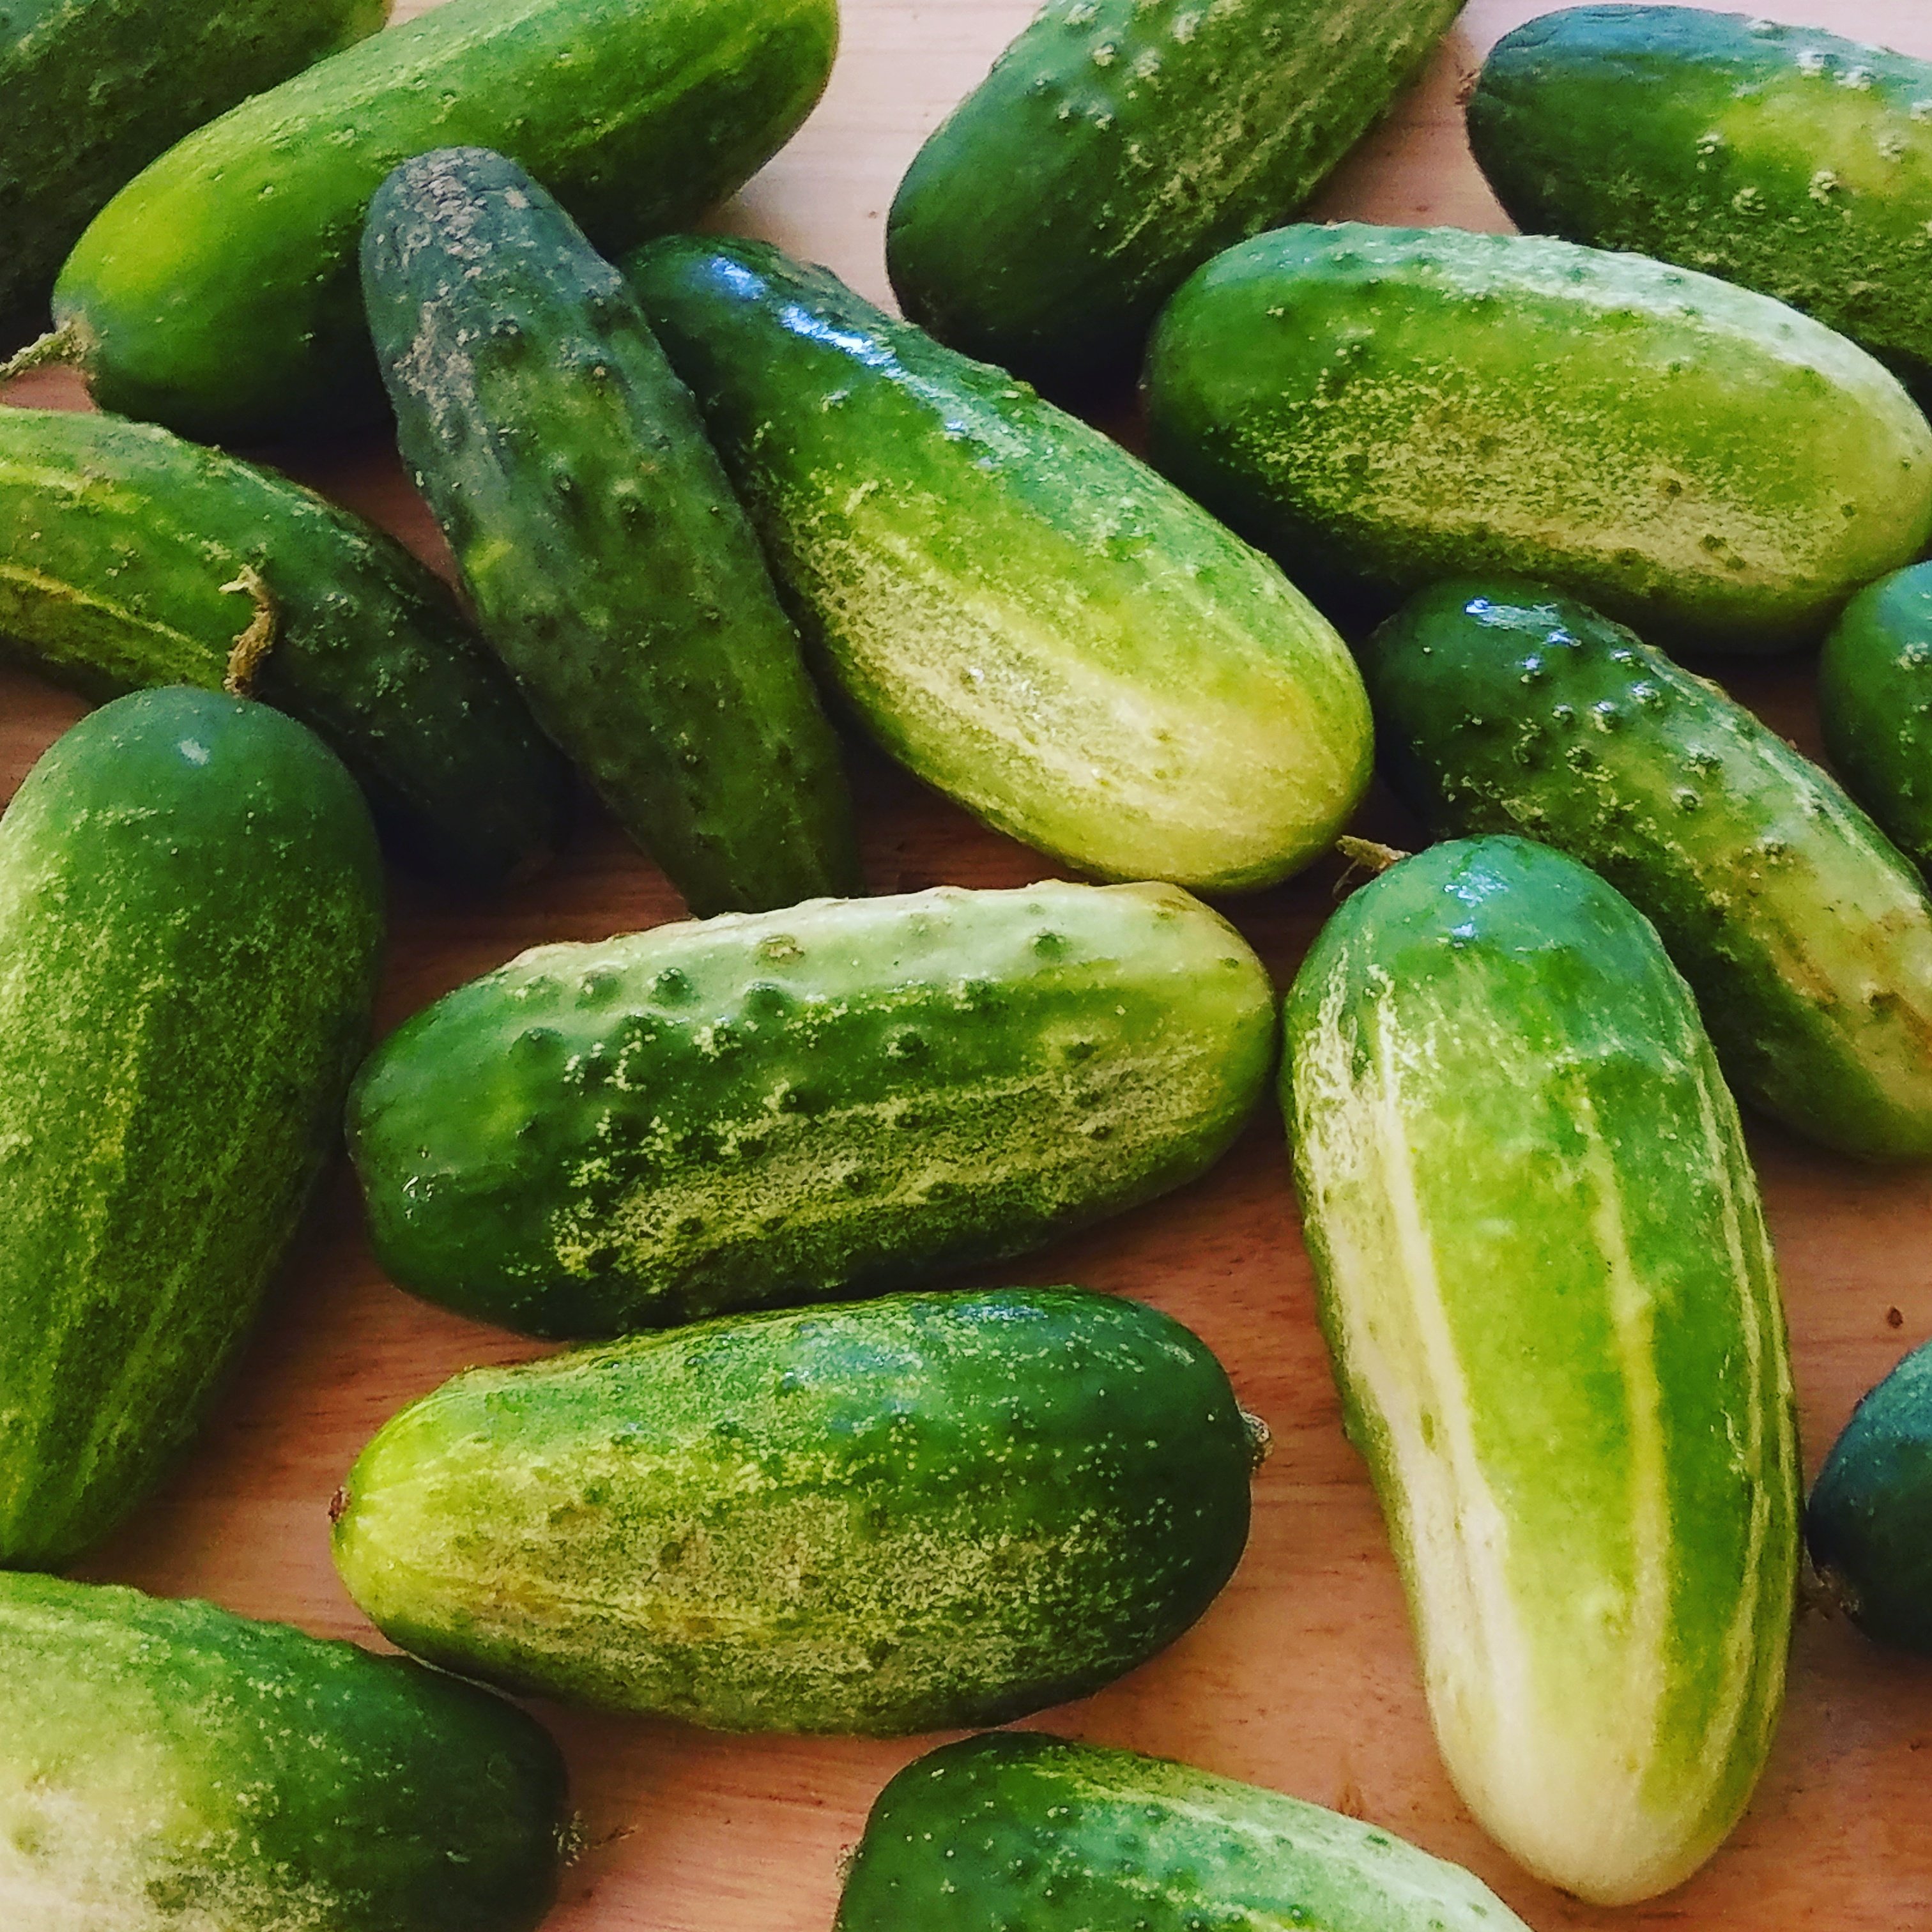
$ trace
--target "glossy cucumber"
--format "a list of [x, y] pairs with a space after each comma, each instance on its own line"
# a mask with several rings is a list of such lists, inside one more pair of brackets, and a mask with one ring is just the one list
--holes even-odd
[[1601, 873], [1649, 918], [1694, 990], [1730, 1080], [1739, 1094], [1808, 1137], [1867, 1159], [1932, 1156], [1932, 909], [1918, 875], [1829, 776], [1724, 694], [1584, 605], [1508, 579], [1450, 582], [1420, 593], [1378, 632], [1361, 654], [1379, 722], [1384, 770], [1438, 833], [1518, 832], [1560, 848]]
[[1645, 920], [1606, 883], [1558, 851], [1511, 837], [1455, 841], [1402, 862], [1347, 902], [1318, 937], [1288, 996], [1284, 1096], [1322, 1319], [1352, 1438], [1369, 1460], [1408, 1593], [1432, 1722], [1450, 1774], [1480, 1822], [1536, 1876], [1597, 1904], [1628, 1904], [1666, 1891], [1694, 1872], [1736, 1822], [1764, 1763], [1782, 1700], [1797, 1557], [1798, 1468], [1784, 1324], [1772, 1252], [1736, 1112], [1689, 994]]
[[1012, 382], [870, 307], [824, 271], [802, 268], [759, 242], [675, 237], [626, 262], [652, 326], [696, 399], [820, 663], [884, 747], [916, 773], [995, 826], [1092, 874], [1232, 890], [1268, 885], [1309, 862], [1345, 821], [1368, 776], [1369, 719], [1358, 675], [1338, 638], [1279, 573], [1114, 442]]
[[502, 1370], [471, 1370], [390, 1421], [360, 1456], [336, 1503], [336, 1564], [356, 1600], [392, 1641], [434, 1663], [515, 1688], [729, 1730], [896, 1735], [1006, 1720], [1094, 1690], [1155, 1654], [1198, 1618], [1236, 1567], [1248, 1532], [1250, 1436], [1222, 1370], [1196, 1336], [1148, 1306], [1075, 1290], [1002, 1288], [737, 1317]]
[[1932, 532], [1932, 429], [1890, 374], [1846, 339], [1767, 297], [1646, 259], [1536, 237], [1341, 224], [1288, 228], [1229, 250], [1190, 279], [1162, 314], [1147, 366], [1150, 445], [1159, 465], [1322, 594], [1354, 610], [1385, 614], [1402, 592], [1450, 575], [1508, 571], [1582, 598], [1660, 638], [1716, 650], [1764, 652], [1816, 638], [1861, 584], [1914, 558]]
[[1226, 1148], [1258, 1099], [1273, 1060], [1272, 995], [1264, 968], [1230, 926], [1177, 889], [1047, 884], [1012, 892], [949, 889], [678, 925], [596, 944], [540, 947], [440, 1000], [384, 1041], [356, 1080], [348, 1126], [378, 1257], [401, 1285], [469, 1314], [545, 1335], [605, 1335], [769, 1303], [910, 1284], [935, 1271], [1010, 1256], [1163, 1192], [1201, 1174]]
[[0, 1565], [54, 1566], [94, 1543], [140, 1502], [197, 1425], [216, 1382], [236, 1352], [335, 1134], [344, 1091], [368, 1028], [382, 936], [381, 868], [367, 812], [349, 776], [310, 733], [270, 708], [173, 686], [122, 698], [74, 725], [36, 765], [0, 821]]
[[513, 163], [481, 149], [452, 149], [416, 158], [391, 175], [373, 203], [362, 251], [364, 296], [406, 460], [450, 542], [484, 630], [550, 734], [580, 765], [626, 830], [658, 860], [695, 914], [763, 908], [864, 889], [837, 743], [805, 674], [797, 635], [780, 607], [755, 538], [707, 442], [695, 408], [644, 325], [627, 286], [549, 195]]

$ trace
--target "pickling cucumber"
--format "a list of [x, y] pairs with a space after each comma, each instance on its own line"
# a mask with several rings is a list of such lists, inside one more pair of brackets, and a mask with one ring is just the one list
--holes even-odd
[[12, 1932], [530, 1932], [553, 1900], [566, 1825], [564, 1766], [554, 1745], [536, 1722], [505, 1701], [413, 1664], [232, 1615], [205, 1602], [161, 1600], [130, 1589], [0, 1573], [0, 1921]]
[[892, 202], [886, 237], [888, 272], [908, 316], [951, 346], [1056, 390], [1089, 390], [1130, 378], [1160, 304], [1196, 265], [1297, 208], [1419, 68], [1462, 5], [1456, 0], [1052, 0], [920, 152]]
[[1228, 1146], [1262, 1094], [1274, 1055], [1272, 994], [1264, 970], [1232, 926], [1175, 888], [1043, 884], [1017, 891], [935, 890], [676, 925], [596, 944], [542, 946], [445, 997], [386, 1040], [356, 1079], [348, 1129], [378, 1258], [404, 1287], [470, 1315], [543, 1335], [603, 1336], [764, 1304], [910, 1284], [935, 1271], [1007, 1256], [1160, 1194], [1202, 1173]]
[[367, 811], [348, 774], [311, 734], [276, 711], [217, 694], [173, 687], [120, 698], [72, 727], [35, 766], [0, 820], [0, 1565], [55, 1566], [94, 1543], [140, 1501], [198, 1424], [214, 1384], [234, 1356], [336, 1134], [344, 1094], [368, 1030], [382, 932], [381, 866]]
[[1582, 604], [1508, 579], [1453, 581], [1421, 592], [1377, 632], [1360, 655], [1378, 718], [1383, 766], [1396, 789], [1439, 833], [1518, 832], [1556, 847], [1598, 870], [1648, 916], [1694, 990], [1730, 1080], [1739, 1094], [1801, 1133], [1838, 1150], [1874, 1160], [1932, 1155], [1932, 905], [1916, 872], [1829, 776], [1724, 693]]
[[1914, 559], [1932, 532], [1932, 429], [1890, 373], [1844, 338], [1770, 298], [1683, 268], [1538, 237], [1341, 224], [1286, 228], [1232, 250], [1196, 273], [1165, 310], [1149, 352], [1150, 444], [1156, 464], [1319, 594], [1354, 610], [1384, 614], [1402, 592], [1448, 576], [1507, 571], [1583, 598], [1662, 640], [1738, 652], [1772, 651], [1816, 638], [1859, 586]]
[[373, 202], [361, 258], [366, 304], [406, 462], [449, 540], [482, 628], [552, 738], [572, 755], [627, 831], [659, 862], [695, 914], [764, 908], [864, 889], [837, 743], [805, 674], [797, 635], [779, 605], [757, 542], [706, 441], [694, 406], [645, 326], [627, 286], [550, 196], [514, 164], [481, 149], [450, 149], [412, 160], [390, 176]]
[[1233, 890], [1270, 884], [1313, 859], [1347, 818], [1369, 776], [1369, 718], [1358, 677], [1339, 638], [1278, 572], [1115, 443], [1010, 380], [882, 314], [824, 272], [800, 268], [764, 243], [691, 236], [658, 242], [626, 262], [651, 325], [696, 400], [820, 664], [884, 746], [914, 772], [1000, 830], [1094, 875]]
[[470, 1370], [388, 1422], [358, 1459], [335, 1504], [335, 1562], [352, 1596], [388, 1637], [429, 1661], [509, 1687], [728, 1730], [895, 1735], [1007, 1720], [1093, 1691], [1153, 1656], [1199, 1618], [1239, 1562], [1248, 1530], [1251, 1438], [1222, 1370], [1198, 1337], [1148, 1306], [1076, 1290], [1000, 1288], [736, 1317], [508, 1368]]
[[1797, 1558], [1798, 1474], [1791, 1383], [1774, 1262], [1736, 1114], [1690, 995], [1643, 917], [1596, 874], [1550, 848], [1506, 836], [1456, 841], [1403, 860], [1348, 901], [1320, 934], [1288, 997], [1283, 1092], [1321, 1315], [1352, 1438], [1369, 1460], [1409, 1600], [1432, 1720], [1450, 1774], [1480, 1823], [1536, 1876], [1597, 1904], [1628, 1904], [1664, 1892], [1694, 1872], [1736, 1823], [1763, 1765], [1782, 1700]]

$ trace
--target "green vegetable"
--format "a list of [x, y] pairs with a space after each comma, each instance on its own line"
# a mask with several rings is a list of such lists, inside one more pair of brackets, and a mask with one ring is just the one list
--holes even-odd
[[697, 401], [820, 664], [894, 757], [992, 825], [1090, 874], [1230, 890], [1268, 885], [1310, 861], [1347, 818], [1369, 773], [1369, 723], [1358, 678], [1339, 639], [1280, 574], [1110, 440], [878, 311], [821, 271], [802, 269], [761, 243], [685, 237], [660, 243], [626, 263], [650, 323]]
[[1582, 598], [1664, 639], [1733, 652], [1769, 652], [1817, 638], [1858, 586], [1914, 557], [1932, 533], [1932, 430], [1892, 376], [1846, 339], [1766, 297], [1656, 262], [1535, 237], [1341, 225], [1288, 227], [1231, 250], [1196, 274], [1169, 304], [1150, 349], [1148, 381], [1151, 448], [1160, 466], [1329, 598], [1384, 613], [1400, 593], [1453, 574], [1512, 572]]
[[1272, 994], [1262, 964], [1225, 921], [1174, 888], [1046, 884], [1015, 891], [937, 890], [670, 926], [597, 944], [542, 946], [444, 998], [385, 1040], [357, 1078], [348, 1125], [378, 1256], [401, 1285], [468, 1314], [545, 1335], [606, 1335], [777, 1301], [911, 1284], [937, 1271], [1008, 1256], [1160, 1194], [1199, 1174], [1225, 1150], [1258, 1099], [1274, 1057]]
[[1690, 998], [1646, 920], [1606, 883], [1558, 851], [1510, 837], [1451, 842], [1402, 862], [1346, 902], [1319, 936], [1288, 996], [1284, 1096], [1323, 1322], [1350, 1431], [1374, 1475], [1408, 1597], [1432, 1722], [1451, 1778], [1484, 1828], [1536, 1876], [1597, 1904], [1628, 1904], [1667, 1891], [1694, 1872], [1736, 1822], [1765, 1761], [1782, 1699], [1797, 1552], [1798, 1469], [1784, 1325], [1772, 1252], [1736, 1114]]
[[622, 825], [659, 860], [695, 913], [758, 908], [864, 889], [837, 744], [804, 674], [796, 634], [779, 606], [757, 543], [706, 442], [694, 407], [645, 326], [626, 285], [553, 200], [516, 165], [482, 150], [455, 148], [405, 163], [376, 195], [363, 244], [363, 280], [376, 347], [397, 414], [403, 454], [449, 539], [486, 634], [509, 665], [551, 736], [581, 764]]

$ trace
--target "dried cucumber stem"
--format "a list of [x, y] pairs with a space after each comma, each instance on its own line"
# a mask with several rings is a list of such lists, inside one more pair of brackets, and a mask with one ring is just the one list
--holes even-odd
[[277, 640], [277, 610], [265, 580], [252, 566], [244, 563], [239, 566], [236, 579], [220, 586], [224, 593], [246, 593], [254, 604], [254, 613], [247, 626], [236, 638], [227, 662], [222, 688], [230, 695], [242, 698], [252, 696], [254, 676]]
[[80, 362], [83, 347], [80, 330], [71, 321], [44, 334], [22, 347], [13, 357], [0, 364], [0, 386], [43, 367], [54, 364], [72, 365]]
[[1244, 1408], [1240, 1411], [1240, 1419], [1247, 1438], [1251, 1469], [1258, 1472], [1273, 1451], [1272, 1432], [1264, 1420]]
[[1336, 850], [1348, 862], [1336, 882], [1334, 893], [1338, 898], [1354, 886], [1359, 874], [1376, 878], [1410, 855], [1405, 851], [1379, 842], [1345, 835], [1336, 839]]

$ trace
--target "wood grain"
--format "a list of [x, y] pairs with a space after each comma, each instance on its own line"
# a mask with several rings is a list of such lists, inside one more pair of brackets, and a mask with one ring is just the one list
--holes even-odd
[[[1244, 1402], [1272, 1424], [1277, 1448], [1260, 1479], [1252, 1547], [1227, 1594], [1187, 1639], [1124, 1683], [1044, 1720], [1068, 1732], [1175, 1756], [1366, 1815], [1481, 1873], [1540, 1932], [1603, 1926], [1738, 1932], [1804, 1926], [1883, 1932], [1932, 1924], [1932, 1835], [1924, 1823], [1932, 1764], [1932, 1666], [1878, 1654], [1844, 1627], [1808, 1618], [1798, 1632], [1790, 1711], [1760, 1797], [1732, 1842], [1694, 1882], [1650, 1906], [1616, 1913], [1585, 1908], [1527, 1880], [1482, 1836], [1447, 1784], [1431, 1745], [1396, 1581], [1364, 1472], [1343, 1440], [1318, 1336], [1276, 1119], [1270, 1115], [1212, 1176], [1180, 1196], [1029, 1260], [1007, 1279], [1077, 1282], [1148, 1298], [1197, 1328], [1228, 1363]], [[352, 1186], [340, 1174], [327, 1190], [229, 1399], [188, 1466], [88, 1572], [371, 1642], [329, 1567], [326, 1502], [359, 1446], [387, 1414], [460, 1366], [532, 1354], [531, 1346], [418, 1305], [382, 1280], [362, 1242]], [[830, 1922], [838, 1860], [880, 1784], [920, 1744], [747, 1740], [544, 1709], [568, 1748], [591, 1848], [569, 1874], [554, 1932], [822, 1932]], [[883, 218], [898, 175], [924, 136], [1028, 16], [1031, 0], [847, 0], [845, 46], [825, 104], [799, 138], [724, 214], [725, 225], [770, 236], [883, 298]], [[1814, 1468], [1862, 1392], [1932, 1330], [1932, 1185], [1924, 1169], [1876, 1172], [1754, 1130], [1788, 1290], [1808, 1458]], [[530, 944], [657, 923], [680, 910], [668, 886], [605, 825], [595, 823], [556, 872], [506, 902], [482, 904], [398, 880], [383, 1024]], [[1490, 41], [1541, 8], [1532, 0], [1475, 0], [1421, 83], [1321, 196], [1322, 214], [1504, 226], [1463, 145], [1456, 100]], [[1048, 869], [866, 754], [855, 758], [873, 888], [1023, 883]], [[286, 466], [389, 524], [433, 557], [440, 547], [386, 451], [280, 452]], [[1334, 866], [1232, 910], [1284, 982], [1330, 904]], [[1760, 9], [1932, 56], [1932, 14], [1917, 0], [1765, 0]], [[80, 706], [22, 676], [0, 675], [0, 784], [7, 793]], [[1808, 667], [1796, 663], [1726, 674], [1738, 693], [1808, 748], [1816, 748]], [[76, 403], [74, 386], [56, 374], [17, 384], [9, 400]], [[1400, 814], [1374, 800], [1364, 829], [1402, 838]]]

